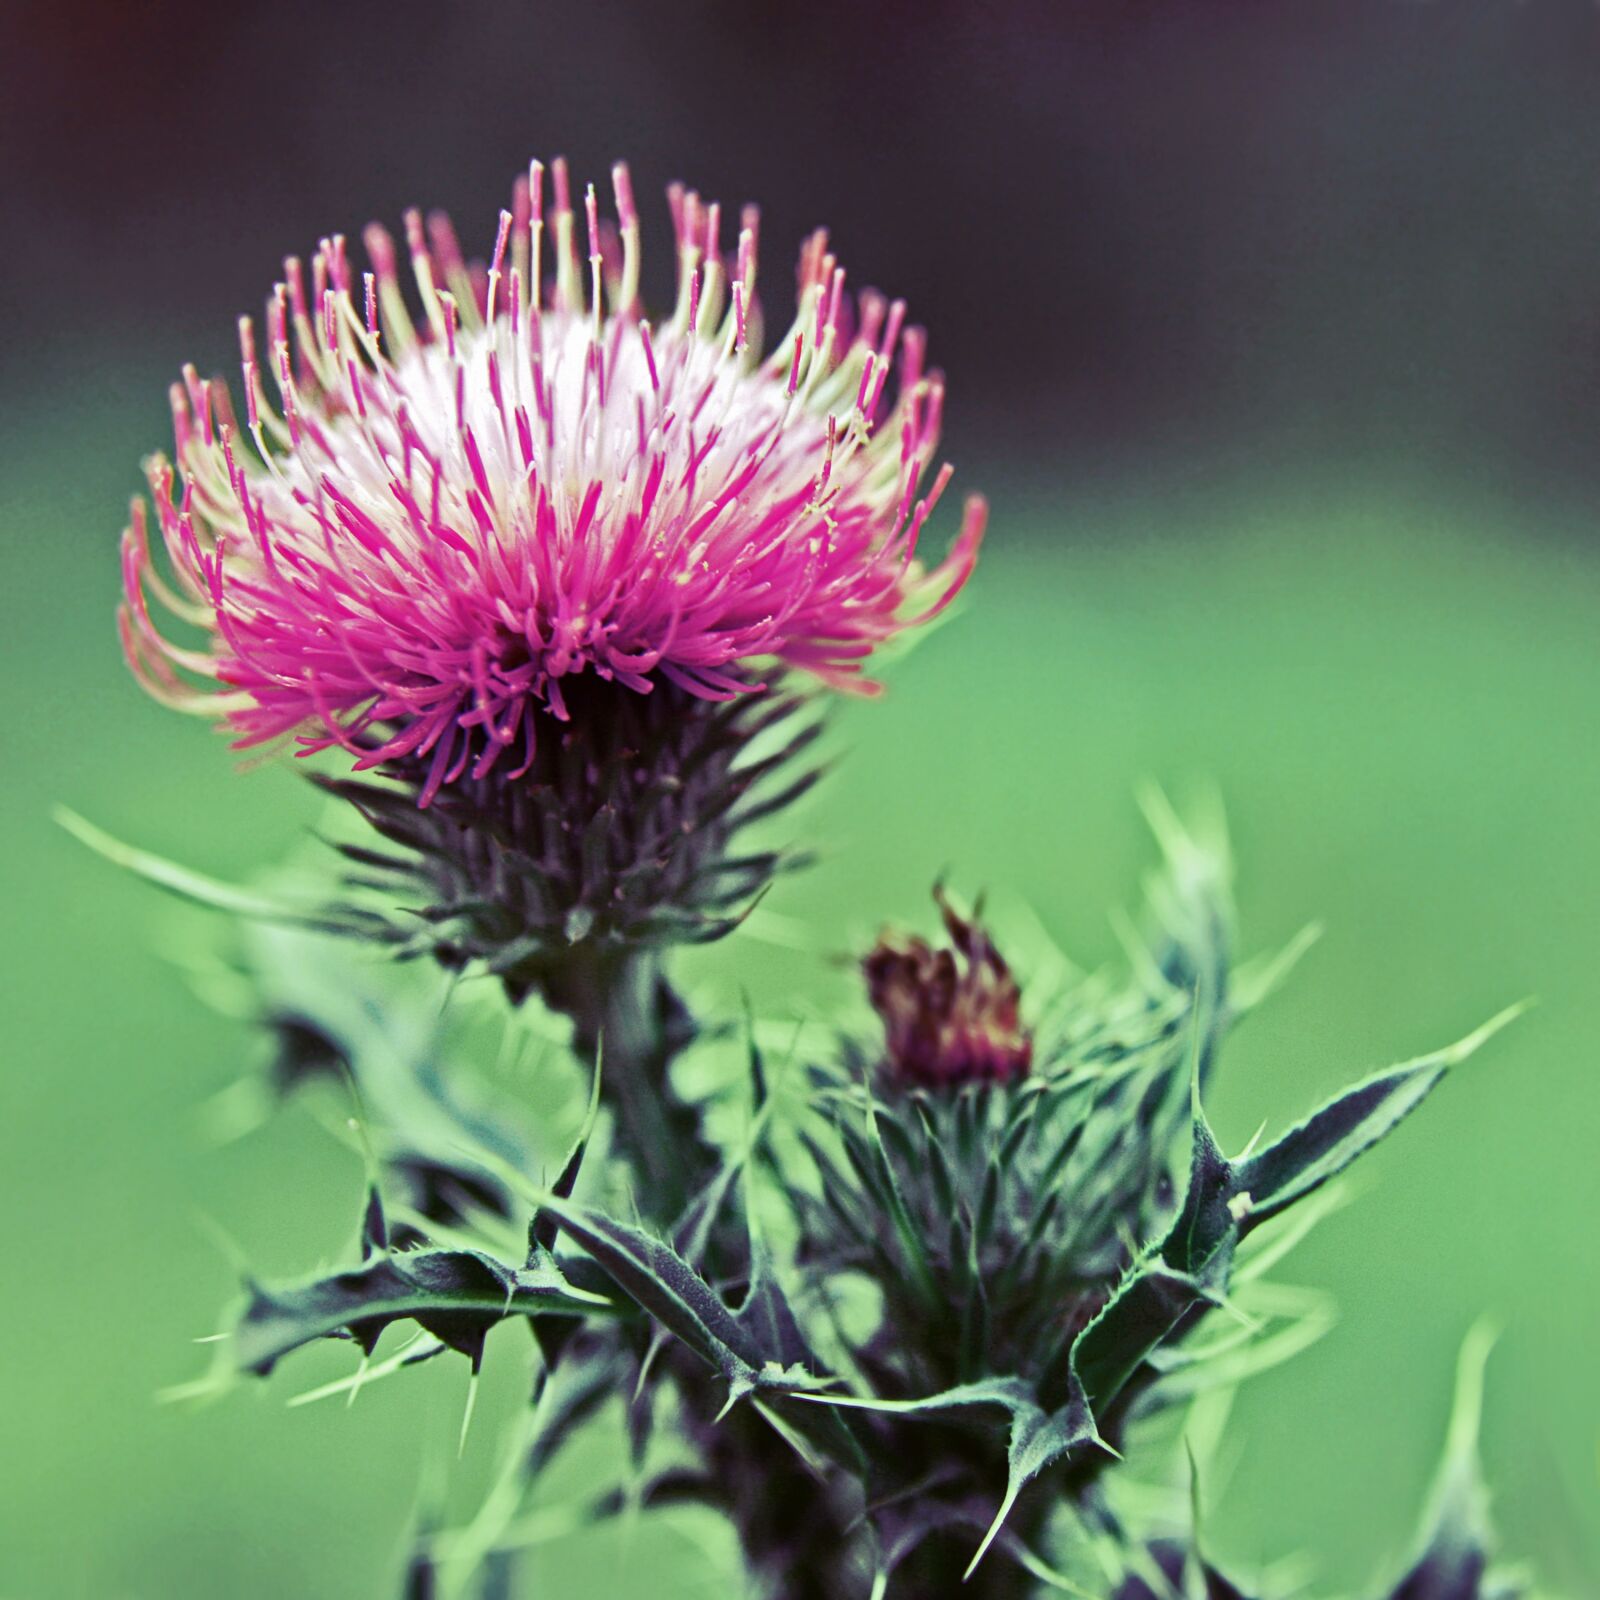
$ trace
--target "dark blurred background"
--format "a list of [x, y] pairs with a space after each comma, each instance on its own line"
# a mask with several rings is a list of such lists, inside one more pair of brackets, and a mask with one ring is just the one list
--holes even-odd
[[[243, 1028], [200, 1007], [181, 974], [214, 935], [82, 851], [49, 821], [63, 800], [125, 839], [242, 879], [303, 837], [316, 805], [284, 763], [241, 775], [211, 734], [146, 702], [122, 671], [112, 628], [118, 535], [144, 452], [170, 446], [164, 390], [182, 362], [233, 372], [236, 313], [258, 310], [286, 254], [413, 204], [448, 207], [470, 249], [486, 250], [513, 175], [534, 155], [568, 154], [582, 178], [628, 156], [646, 213], [647, 288], [668, 281], [664, 183], [763, 204], [764, 290], [776, 302], [801, 233], [826, 221], [853, 278], [906, 296], [950, 376], [949, 453], [995, 504], [990, 544], [962, 614], [891, 671], [889, 697], [840, 717], [849, 759], [804, 821], [832, 855], [767, 902], [833, 952], [861, 948], [882, 920], [925, 921], [932, 875], [1027, 905], [1085, 965], [1117, 958], [1104, 907], [1129, 900], [1152, 851], [1130, 796], [1141, 779], [1219, 787], [1237, 840], [1245, 949], [1260, 951], [1320, 915], [1330, 931], [1291, 988], [1238, 1038], [1212, 1114], [1231, 1147], [1371, 1067], [1442, 1044], [1523, 994], [1541, 1003], [1369, 1163], [1362, 1199], [1302, 1246], [1287, 1275], [1334, 1291], [1344, 1317], [1322, 1345], [1241, 1392], [1229, 1473], [1207, 1486], [1213, 1549], [1244, 1563], [1304, 1552], [1324, 1591], [1355, 1590], [1402, 1558], [1443, 1430], [1454, 1350], [1485, 1311], [1506, 1330], [1490, 1371], [1485, 1448], [1506, 1540], [1573, 1600], [1599, 1593], [1600, 1075], [1594, 1017], [1600, 938], [1600, 382], [1600, 9], [1584, 0], [972, 2], [280, 4], [10, 0], [0, 15], [0, 635], [5, 649], [0, 1147], [8, 1331], [0, 1365], [0, 1598], [389, 1596], [422, 1481], [457, 1471], [456, 1515], [470, 1516], [526, 1377], [520, 1348], [494, 1346], [466, 1463], [453, 1467], [464, 1376], [439, 1364], [340, 1405], [288, 1411], [285, 1400], [349, 1369], [342, 1351], [318, 1352], [199, 1416], [150, 1401], [197, 1369], [238, 1273], [195, 1212], [220, 1222], [266, 1275], [295, 1275], [346, 1250], [361, 1169], [304, 1111], [220, 1149], [198, 1113], [252, 1058]], [[627, 1536], [553, 1538], [534, 1592], [727, 1596], [726, 1537], [670, 1519]], [[839, 966], [741, 935], [709, 971], [776, 1014], [846, 992]]]
[[1577, 0], [1026, 3], [1022, 0], [820, 0], [793, 6], [724, 1], [205, 5], [192, 0], [12, 2], [0, 110], [7, 244], [0, 256], [8, 364], [93, 380], [94, 363], [137, 336], [167, 368], [174, 349], [232, 368], [231, 314], [257, 308], [285, 253], [412, 204], [449, 207], [479, 250], [491, 244], [495, 211], [530, 154], [567, 153], [585, 175], [626, 154], [647, 199], [677, 176], [726, 201], [763, 203], [769, 293], [803, 229], [828, 221], [856, 281], [893, 285], [936, 332], [935, 352], [956, 377], [953, 418], [964, 444], [1117, 469], [1156, 450], [1225, 461], [1368, 457], [1462, 461], [1533, 484], [1593, 475], [1591, 404], [1600, 357], [1600, 9]]

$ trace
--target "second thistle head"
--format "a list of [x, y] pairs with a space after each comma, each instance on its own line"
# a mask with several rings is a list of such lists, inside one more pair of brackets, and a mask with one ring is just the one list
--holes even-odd
[[936, 949], [916, 935], [901, 939], [886, 932], [861, 963], [870, 1001], [885, 1027], [885, 1071], [901, 1085], [940, 1089], [984, 1082], [1008, 1082], [1028, 1073], [1032, 1060], [1033, 1036], [1020, 1017], [1020, 987], [974, 911], [970, 920], [957, 912], [941, 888], [934, 890], [950, 946]]
[[[482, 261], [468, 261], [446, 216], [407, 215], [403, 247], [377, 224], [365, 230], [366, 270], [336, 234], [306, 264], [290, 257], [261, 327], [241, 320], [242, 404], [190, 368], [172, 391], [177, 460], [153, 459], [147, 472], [169, 576], [157, 570], [141, 504], [124, 539], [123, 644], [136, 675], [164, 703], [221, 717], [241, 748], [288, 741], [302, 754], [339, 748], [413, 807], [452, 814], [439, 824], [385, 830], [445, 865], [423, 871], [433, 895], [500, 904], [494, 943], [610, 926], [621, 937], [660, 909], [699, 910], [691, 882], [723, 854], [733, 813], [724, 782], [740, 743], [703, 726], [722, 704], [759, 698], [779, 675], [870, 691], [864, 665], [878, 645], [941, 612], [973, 570], [985, 514], [974, 498], [948, 557], [930, 568], [917, 558], [921, 533], [950, 476], [934, 466], [944, 390], [902, 302], [845, 293], [845, 274], [820, 230], [801, 249], [795, 318], [764, 354], [755, 210], [727, 229], [719, 206], [677, 186], [668, 192], [679, 273], [675, 305], [652, 322], [639, 301], [641, 227], [626, 167], [613, 170], [615, 220], [603, 219], [593, 186], [579, 201], [561, 160], [519, 180]], [[518, 796], [556, 781], [595, 774], [562, 794], [558, 817]], [[179, 645], [155, 623], [152, 600], [199, 635]], [[508, 880], [544, 885], [507, 898]]]
[[1018, 952], [939, 893], [945, 942], [886, 935], [862, 961], [863, 977], [883, 1035], [842, 1040], [840, 1059], [813, 1067], [818, 1117], [810, 1147], [821, 1181], [806, 1199], [805, 1259], [820, 1273], [869, 1273], [885, 1292], [884, 1320], [855, 1354], [895, 1392], [916, 1395], [1002, 1373], [1039, 1383], [1056, 1404], [1072, 1341], [1105, 1304], [1143, 1242], [1160, 1235], [1179, 1199], [1193, 1068], [1226, 1018], [1226, 877], [1187, 872], [1187, 857], [1152, 878], [1149, 955], [1124, 986], [1074, 973], [1063, 957], [1023, 963], [1036, 969], [1030, 983], [1019, 981], [1009, 958]]

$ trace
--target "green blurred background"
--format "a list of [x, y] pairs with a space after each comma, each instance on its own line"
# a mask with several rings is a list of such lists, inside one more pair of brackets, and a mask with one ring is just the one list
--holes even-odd
[[[229, 361], [232, 313], [257, 303], [283, 251], [421, 199], [487, 235], [504, 180], [529, 153], [568, 149], [585, 173], [630, 152], [641, 191], [680, 172], [727, 199], [763, 198], [770, 284], [803, 225], [829, 217], [849, 262], [911, 297], [953, 379], [951, 454], [995, 502], [990, 547], [962, 614], [891, 669], [891, 694], [840, 716], [848, 759], [804, 818], [829, 856], [767, 902], [832, 951], [858, 948], [882, 920], [925, 919], [932, 876], [1025, 899], [1078, 960], [1115, 956], [1106, 907], [1131, 903], [1152, 850], [1131, 797], [1140, 780], [1223, 792], [1235, 840], [1245, 947], [1268, 948], [1317, 917], [1329, 930], [1287, 990], [1236, 1038], [1214, 1114], [1235, 1144], [1368, 1068], [1439, 1045], [1522, 995], [1540, 1002], [1370, 1161], [1359, 1199], [1302, 1247], [1287, 1276], [1334, 1291], [1342, 1320], [1321, 1346], [1243, 1391], [1232, 1423], [1239, 1459], [1211, 1514], [1217, 1554], [1248, 1561], [1308, 1551], [1325, 1589], [1351, 1588], [1402, 1551], [1440, 1442], [1456, 1345], [1485, 1311], [1505, 1330], [1491, 1367], [1484, 1446], [1506, 1544], [1575, 1597], [1600, 1593], [1600, 1188], [1596, 973], [1600, 965], [1600, 550], [1593, 455], [1600, 292], [1600, 23], [1587, 5], [812, 6], [790, 15], [728, 5], [432, 8], [116, 8], [79, 1], [24, 9], [3, 102], [8, 328], [0, 378], [0, 536], [7, 677], [0, 1171], [8, 1222], [0, 1396], [0, 1598], [387, 1595], [424, 1477], [453, 1454], [465, 1373], [440, 1363], [370, 1391], [353, 1410], [284, 1404], [347, 1362], [320, 1351], [204, 1412], [156, 1406], [155, 1392], [194, 1373], [237, 1277], [202, 1217], [217, 1219], [266, 1274], [296, 1274], [345, 1247], [360, 1168], [303, 1110], [220, 1150], [205, 1139], [198, 1110], [249, 1059], [250, 1041], [197, 1003], [163, 953], [181, 937], [172, 911], [50, 825], [61, 800], [125, 838], [234, 878], [290, 849], [316, 812], [308, 788], [280, 766], [238, 775], [219, 740], [144, 701], [122, 671], [111, 627], [116, 540], [141, 454], [166, 442], [163, 389], [180, 360]], [[727, 1595], [727, 1540], [697, 1520], [552, 1542], [535, 1593]], [[769, 1009], [838, 992], [837, 968], [741, 937], [724, 955]], [[519, 1344], [494, 1345], [463, 1476], [479, 1482], [523, 1377]]]

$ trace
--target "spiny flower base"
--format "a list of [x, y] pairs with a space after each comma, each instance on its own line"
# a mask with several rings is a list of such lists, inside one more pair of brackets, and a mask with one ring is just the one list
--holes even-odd
[[[567, 721], [543, 712], [531, 766], [517, 777], [494, 772], [445, 787], [426, 808], [418, 805], [426, 761], [385, 766], [382, 780], [317, 777], [322, 787], [350, 801], [401, 855], [346, 842], [339, 847], [358, 870], [348, 877], [350, 928], [403, 945], [402, 954], [431, 953], [451, 968], [479, 963], [501, 977], [515, 1000], [570, 966], [578, 946], [597, 954], [672, 943], [711, 941], [730, 930], [777, 871], [796, 862], [783, 850], [765, 849], [730, 858], [727, 848], [739, 830], [796, 799], [819, 775], [809, 766], [770, 792], [760, 786], [813, 742], [819, 727], [780, 728], [800, 709], [797, 698], [775, 691], [752, 692], [728, 704], [711, 703], [663, 682], [648, 694], [592, 678], [577, 681], [567, 697]], [[772, 734], [765, 754], [751, 752], [752, 741]], [[404, 922], [387, 909], [406, 906]]]

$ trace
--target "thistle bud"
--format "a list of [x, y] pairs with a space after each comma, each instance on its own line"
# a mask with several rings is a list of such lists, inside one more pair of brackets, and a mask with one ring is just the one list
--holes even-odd
[[871, 1003], [885, 1027], [887, 1076], [902, 1085], [944, 1089], [975, 1082], [1009, 1082], [1029, 1073], [1033, 1051], [1032, 1033], [1020, 1019], [1020, 987], [976, 915], [966, 919], [956, 911], [940, 887], [934, 891], [951, 947], [936, 949], [917, 935], [902, 939], [886, 932], [862, 963]]

